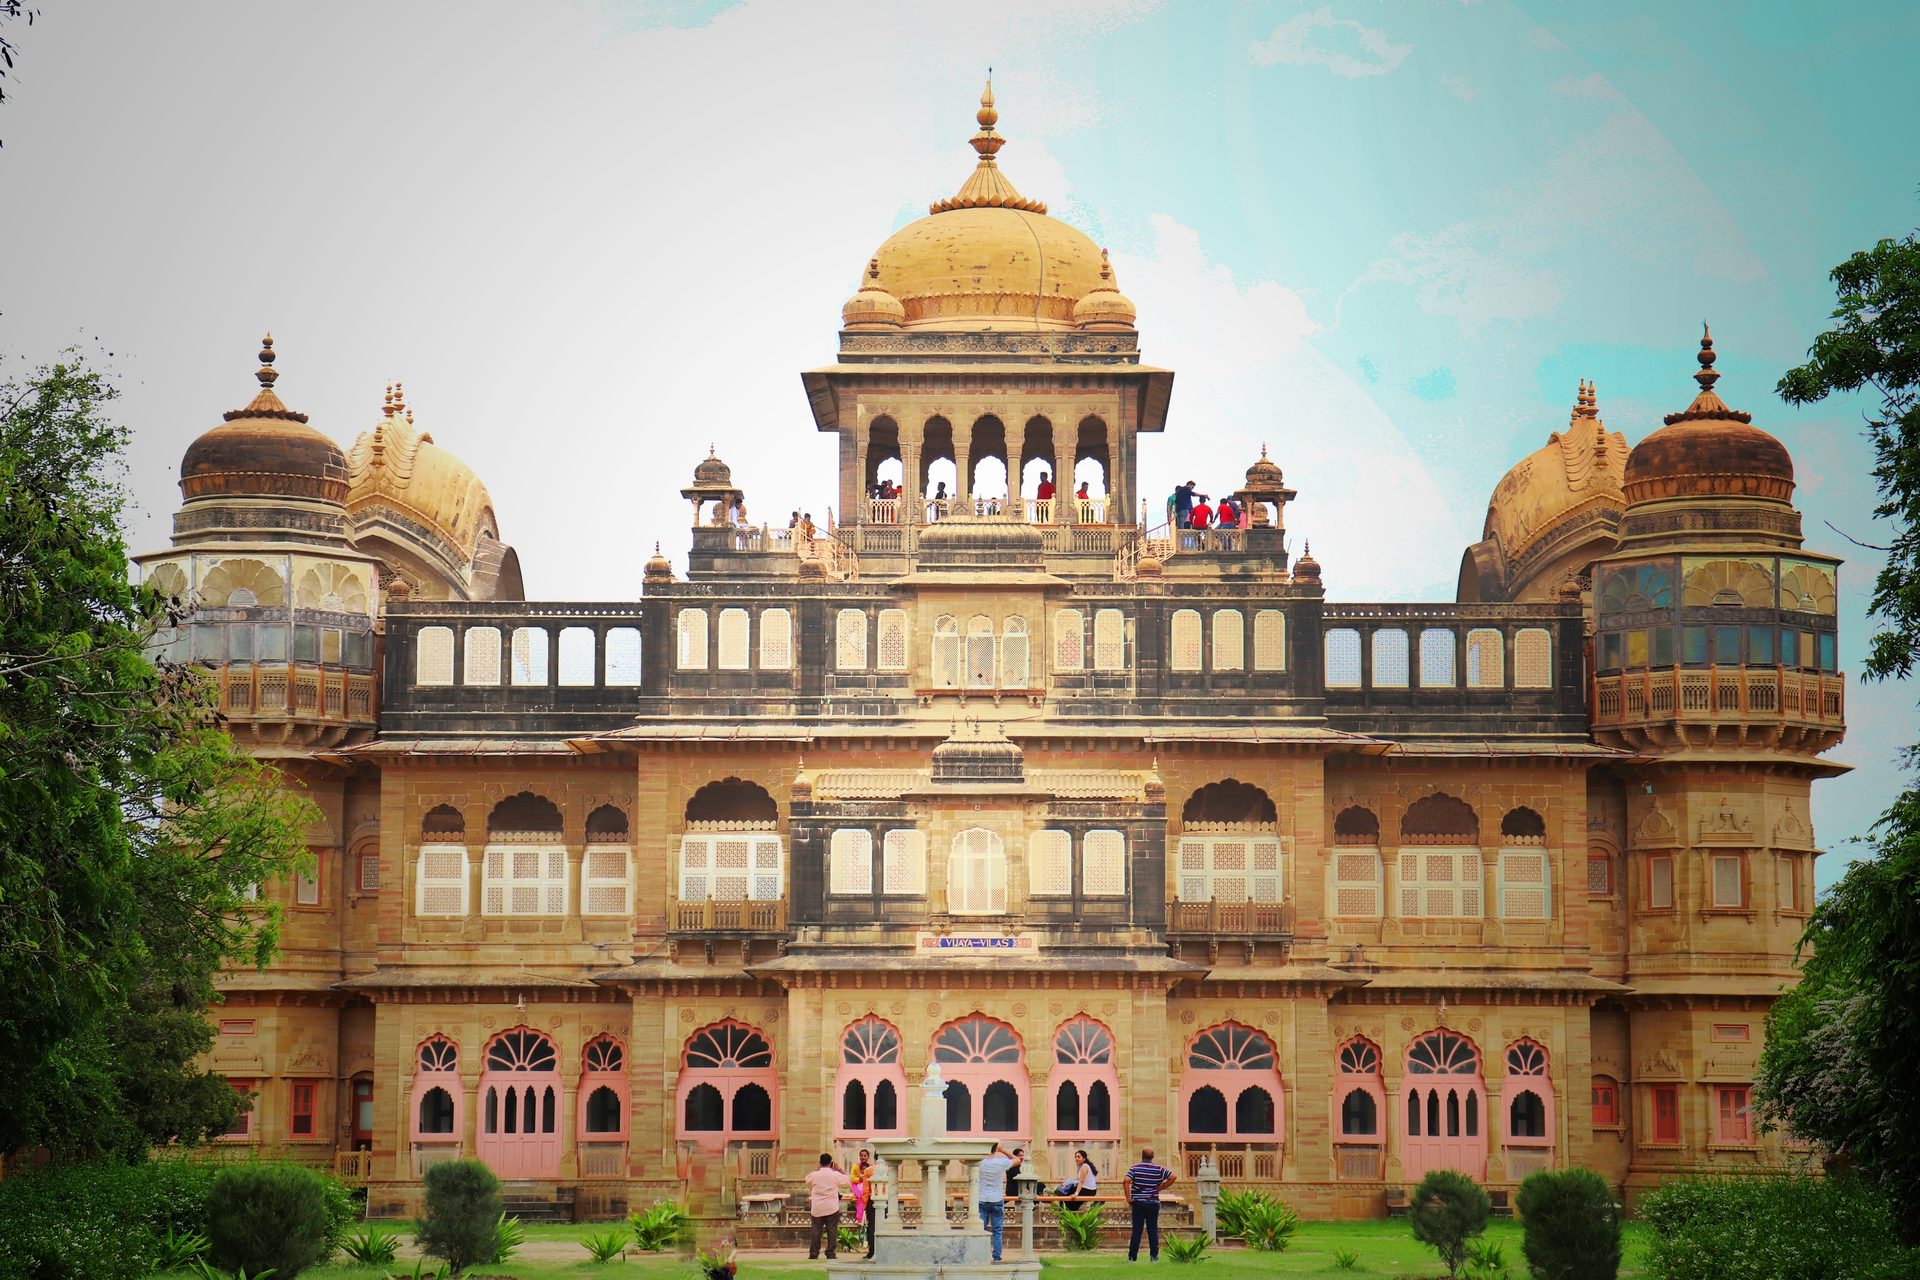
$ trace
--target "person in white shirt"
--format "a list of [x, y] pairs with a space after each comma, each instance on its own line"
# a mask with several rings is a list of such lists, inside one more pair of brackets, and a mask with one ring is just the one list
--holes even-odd
[[990, 1235], [993, 1262], [1002, 1261], [1005, 1215], [1005, 1195], [1007, 1179], [1017, 1162], [996, 1142], [991, 1152], [978, 1166], [978, 1210], [983, 1226]]

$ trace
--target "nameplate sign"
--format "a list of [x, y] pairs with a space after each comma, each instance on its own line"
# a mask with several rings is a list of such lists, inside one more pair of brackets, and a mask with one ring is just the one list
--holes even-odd
[[1037, 936], [1030, 933], [1010, 934], [988, 933], [943, 933], [920, 932], [916, 936], [916, 953], [922, 955], [990, 957], [1012, 953], [1035, 955], [1040, 948]]

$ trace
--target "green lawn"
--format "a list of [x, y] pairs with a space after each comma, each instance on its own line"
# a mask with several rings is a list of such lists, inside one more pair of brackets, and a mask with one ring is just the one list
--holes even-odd
[[[1302, 1223], [1289, 1250], [1275, 1255], [1226, 1249], [1191, 1268], [1178, 1268], [1178, 1275], [1188, 1280], [1252, 1280], [1257, 1277], [1390, 1280], [1445, 1275], [1431, 1251], [1413, 1241], [1405, 1220]], [[655, 1280], [691, 1280], [694, 1271], [687, 1261], [675, 1255], [629, 1255], [628, 1260], [602, 1266], [591, 1264], [579, 1240], [612, 1229], [616, 1224], [528, 1224], [526, 1247], [510, 1262], [478, 1268], [468, 1275], [510, 1277], [514, 1280], [623, 1280], [642, 1276]], [[1048, 1280], [1138, 1280], [1141, 1266], [1129, 1266], [1122, 1252], [1111, 1251], [1088, 1255], [1045, 1255]], [[803, 1249], [747, 1253], [740, 1258], [740, 1280], [825, 1280], [824, 1267], [806, 1262]], [[334, 1265], [303, 1273], [303, 1280], [381, 1280], [388, 1270], [404, 1274], [411, 1266], [411, 1248], [402, 1253], [410, 1261], [388, 1268]], [[1521, 1232], [1517, 1222], [1496, 1221], [1485, 1237], [1502, 1245], [1514, 1280], [1523, 1280], [1527, 1273], [1520, 1249]], [[1646, 1232], [1636, 1224], [1629, 1224], [1622, 1280], [1645, 1276]], [[1355, 1270], [1336, 1270], [1332, 1260], [1338, 1250], [1352, 1251], [1360, 1260]]]

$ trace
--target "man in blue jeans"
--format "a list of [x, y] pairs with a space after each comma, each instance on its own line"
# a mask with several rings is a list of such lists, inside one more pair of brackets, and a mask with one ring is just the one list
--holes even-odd
[[1150, 1260], [1157, 1262], [1159, 1238], [1158, 1223], [1161, 1191], [1175, 1182], [1175, 1175], [1171, 1170], [1156, 1163], [1154, 1148], [1148, 1147], [1142, 1150], [1140, 1162], [1130, 1167], [1123, 1176], [1123, 1184], [1132, 1213], [1131, 1236], [1128, 1261], [1137, 1261], [1143, 1228], [1148, 1239]]
[[1005, 1216], [1005, 1191], [1009, 1171], [1018, 1163], [996, 1142], [991, 1152], [978, 1166], [978, 1209], [983, 1226], [990, 1234], [992, 1259], [996, 1264], [1002, 1260]]

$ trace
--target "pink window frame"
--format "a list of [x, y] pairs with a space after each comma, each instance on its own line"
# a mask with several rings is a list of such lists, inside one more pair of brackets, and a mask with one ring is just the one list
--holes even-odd
[[250, 1142], [255, 1138], [254, 1126], [259, 1110], [257, 1093], [259, 1082], [256, 1078], [236, 1077], [226, 1077], [227, 1084], [246, 1101], [252, 1104], [236, 1118], [236, 1127], [220, 1135], [218, 1140], [229, 1142]]
[[[1055, 1030], [1052, 1040], [1055, 1064], [1050, 1076], [1047, 1092], [1048, 1119], [1057, 1119], [1059, 1092], [1063, 1084], [1072, 1083], [1079, 1090], [1081, 1127], [1072, 1129], [1050, 1128], [1051, 1137], [1078, 1140], [1109, 1140], [1117, 1137], [1124, 1131], [1120, 1115], [1120, 1083], [1114, 1059], [1117, 1049], [1117, 1038], [1105, 1024], [1084, 1013], [1064, 1020]], [[1108, 1058], [1105, 1063], [1060, 1061], [1058, 1040], [1069, 1028], [1083, 1023], [1104, 1033], [1108, 1040]], [[1108, 1093], [1110, 1126], [1101, 1129], [1085, 1128], [1090, 1085], [1104, 1083]]]
[[[694, 1143], [708, 1150], [721, 1151], [731, 1141], [777, 1141], [781, 1125], [781, 1094], [778, 1086], [777, 1049], [772, 1038], [759, 1028], [729, 1018], [695, 1029], [682, 1044], [682, 1060], [675, 1092], [675, 1132], [678, 1141]], [[767, 1067], [739, 1068], [692, 1067], [688, 1062], [689, 1051], [697, 1037], [724, 1027], [737, 1027], [760, 1037], [768, 1047], [770, 1061]], [[722, 1097], [723, 1128], [712, 1131], [688, 1131], [685, 1126], [687, 1096], [700, 1084], [711, 1084]], [[770, 1098], [770, 1121], [768, 1129], [736, 1131], [733, 1126], [734, 1106], [737, 1093], [751, 1083], [761, 1086]]]
[[[1181, 1141], [1196, 1142], [1246, 1141], [1281, 1143], [1286, 1129], [1286, 1098], [1282, 1076], [1278, 1069], [1279, 1053], [1274, 1041], [1263, 1033], [1236, 1021], [1228, 1020], [1202, 1029], [1194, 1034], [1183, 1047], [1181, 1058], [1183, 1065], [1178, 1103]], [[1205, 1035], [1229, 1028], [1249, 1032], [1265, 1044], [1275, 1063], [1274, 1068], [1198, 1068], [1186, 1065], [1195, 1046]], [[1241, 1133], [1237, 1123], [1238, 1104], [1242, 1093], [1253, 1087], [1265, 1088], [1274, 1102], [1274, 1127], [1272, 1133]], [[1191, 1100], [1196, 1093], [1207, 1086], [1215, 1089], [1225, 1100], [1227, 1126], [1225, 1133], [1195, 1133], [1189, 1128]]]
[[[1620, 1087], [1617, 1081], [1608, 1076], [1597, 1075], [1592, 1078], [1590, 1085], [1592, 1114], [1591, 1123], [1594, 1128], [1613, 1129], [1621, 1127]], [[1600, 1097], [1603, 1091], [1608, 1095], [1607, 1110], [1603, 1118]]]
[[[617, 1038], [610, 1035], [595, 1036], [582, 1050], [582, 1068], [576, 1095], [576, 1120], [577, 1142], [624, 1142], [629, 1138], [631, 1122], [630, 1088], [626, 1066], [628, 1059], [625, 1045]], [[620, 1104], [620, 1126], [614, 1131], [592, 1132], [587, 1129], [589, 1104], [596, 1090], [603, 1087], [611, 1088]], [[587, 1066], [593, 1046], [601, 1043], [609, 1043], [619, 1048], [623, 1067], [618, 1070], [598, 1070]]]
[[[907, 1136], [907, 1114], [910, 1103], [901, 1055], [903, 1040], [897, 1025], [870, 1014], [857, 1019], [843, 1027], [837, 1045], [838, 1064], [833, 1088], [834, 1135], [838, 1138], [854, 1141]], [[857, 1027], [870, 1022], [885, 1028], [893, 1034], [895, 1042], [893, 1061], [870, 1061], [850, 1062], [846, 1060], [845, 1039]], [[866, 1089], [868, 1127], [856, 1131], [844, 1126], [844, 1101], [847, 1085], [857, 1081]], [[872, 1125], [875, 1088], [881, 1082], [891, 1083], [896, 1097], [895, 1126], [880, 1129]]]
[[[1378, 1045], [1367, 1036], [1355, 1035], [1337, 1046], [1334, 1059], [1336, 1068], [1330, 1122], [1333, 1143], [1337, 1146], [1385, 1147], [1389, 1121], [1383, 1077], [1384, 1055]], [[1376, 1130], [1373, 1135], [1350, 1135], [1341, 1130], [1345, 1099], [1356, 1090], [1366, 1092], [1374, 1101]], [[1373, 1049], [1377, 1066], [1372, 1073], [1358, 1073], [1345, 1070], [1341, 1062], [1348, 1047], [1363, 1044]]]
[[[1393, 1100], [1393, 1124], [1410, 1180], [1436, 1168], [1455, 1168], [1478, 1180], [1484, 1179], [1494, 1126], [1484, 1075], [1484, 1056], [1476, 1041], [1464, 1034], [1445, 1027], [1437, 1027], [1413, 1037], [1408, 1043], [1401, 1085]], [[1409, 1098], [1415, 1094], [1440, 1096], [1460, 1095], [1462, 1115], [1459, 1135], [1410, 1132], [1407, 1116]], [[1464, 1042], [1474, 1055], [1474, 1068], [1471, 1072], [1415, 1073], [1412, 1068], [1414, 1050], [1421, 1044], [1442, 1033]], [[1427, 1148], [1438, 1147], [1441, 1159], [1429, 1161]], [[1423, 1119], [1434, 1114], [1435, 1107], [1422, 1104]], [[1449, 1148], [1459, 1159], [1447, 1163]], [[1445, 1118], [1445, 1104], [1440, 1104], [1440, 1114]]]
[[[1018, 1058], [1011, 1062], [940, 1062], [942, 1078], [950, 1082], [957, 1081], [965, 1085], [970, 1095], [972, 1127], [965, 1130], [950, 1130], [950, 1135], [1001, 1140], [1028, 1139], [1032, 1131], [1030, 1084], [1024, 1040], [1010, 1024], [975, 1010], [962, 1017], [950, 1020], [936, 1029], [929, 1042], [930, 1062], [942, 1035], [949, 1029], [978, 1019], [1005, 1029], [1012, 1037], [1018, 1051]], [[983, 1125], [986, 1088], [997, 1082], [1007, 1082], [1016, 1093], [1016, 1125], [1012, 1132], [984, 1130]]]
[[[458, 1044], [442, 1033], [424, 1038], [415, 1046], [413, 1058], [414, 1075], [409, 1097], [409, 1110], [407, 1130], [413, 1142], [458, 1144], [462, 1139], [466, 1098], [458, 1067]], [[449, 1133], [423, 1133], [420, 1128], [420, 1103], [433, 1087], [445, 1089], [453, 1102], [453, 1122]], [[436, 1042], [443, 1042], [454, 1047], [455, 1064], [452, 1069], [431, 1071], [420, 1068], [420, 1055], [427, 1045]]]
[[[1676, 1146], [1680, 1144], [1682, 1129], [1679, 1104], [1679, 1087], [1675, 1084], [1656, 1084], [1649, 1086], [1648, 1129], [1650, 1143], [1665, 1146]], [[1670, 1132], [1662, 1132], [1662, 1099], [1670, 1104], [1666, 1110], [1672, 1126]]]
[[[1740, 1085], [1735, 1086], [1721, 1085], [1715, 1087], [1715, 1131], [1717, 1145], [1749, 1146], [1754, 1140], [1752, 1117], [1752, 1090], [1750, 1086]], [[1729, 1115], [1728, 1100], [1736, 1094], [1739, 1098], [1738, 1104], [1733, 1110], [1734, 1114]]]
[[[319, 1081], [314, 1079], [296, 1079], [289, 1081], [288, 1106], [288, 1134], [291, 1141], [313, 1141], [322, 1138], [319, 1123]], [[302, 1113], [299, 1106], [299, 1100], [303, 1089], [306, 1093], [308, 1103], [305, 1113], [309, 1125], [305, 1133], [299, 1133], [296, 1122]]]
[[[1508, 1044], [1502, 1055], [1503, 1078], [1500, 1099], [1500, 1129], [1502, 1145], [1550, 1149], [1555, 1146], [1556, 1120], [1555, 1100], [1551, 1077], [1551, 1057], [1543, 1045], [1527, 1036]], [[1512, 1103], [1523, 1093], [1532, 1093], [1541, 1101], [1543, 1112], [1543, 1135], [1539, 1137], [1516, 1137], [1510, 1132]], [[1507, 1068], [1507, 1060], [1520, 1046], [1528, 1046], [1539, 1051], [1541, 1067], [1538, 1073], [1516, 1074]]]

